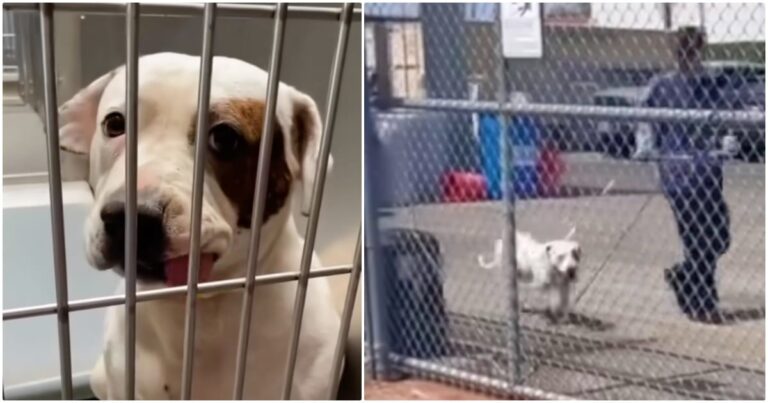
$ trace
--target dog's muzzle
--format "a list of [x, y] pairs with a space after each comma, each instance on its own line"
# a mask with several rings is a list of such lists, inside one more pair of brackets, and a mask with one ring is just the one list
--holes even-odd
[[576, 280], [577, 276], [577, 268], [575, 267], [573, 267], [566, 270], [566, 276], [569, 281], [573, 281]]
[[[167, 243], [167, 238], [163, 224], [164, 214], [164, 207], [161, 203], [137, 203], [137, 277], [141, 280], [165, 281], [164, 264], [164, 255]], [[125, 203], [121, 201], [110, 201], [104, 205], [100, 212], [100, 217], [102, 221], [106, 238], [106, 247], [105, 254], [108, 261], [122, 267], [125, 255], [125, 226], [126, 218]]]

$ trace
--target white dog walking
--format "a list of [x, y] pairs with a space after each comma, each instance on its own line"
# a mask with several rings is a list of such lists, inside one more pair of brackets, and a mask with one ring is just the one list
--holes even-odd
[[[551, 241], [543, 243], [536, 240], [529, 233], [515, 232], [516, 262], [518, 277], [532, 287], [541, 289], [550, 293], [550, 300], [549, 313], [552, 319], [560, 318], [568, 314], [570, 290], [577, 278], [581, 252], [580, 245], [571, 239], [575, 233], [574, 227], [564, 239]], [[502, 267], [503, 239], [497, 239], [494, 246], [494, 256], [490, 261], [481, 255], [476, 256], [480, 267], [489, 270]]]

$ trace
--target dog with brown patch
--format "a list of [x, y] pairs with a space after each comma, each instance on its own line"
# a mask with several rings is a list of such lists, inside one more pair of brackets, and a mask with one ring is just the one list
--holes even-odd
[[[137, 291], [187, 284], [199, 66], [199, 57], [173, 53], [158, 53], [139, 58], [137, 206], [138, 213]], [[213, 59], [202, 216], [200, 282], [245, 277], [258, 153], [265, 114], [267, 72], [242, 61], [218, 56]], [[60, 147], [89, 157], [89, 182], [94, 192], [94, 205], [86, 224], [87, 259], [95, 268], [123, 273], [125, 213], [125, 67], [120, 67], [100, 77], [60, 107]], [[295, 271], [299, 268], [303, 243], [291, 213], [295, 190], [303, 196], [302, 208], [307, 209], [318, 158], [322, 123], [314, 100], [289, 85], [279, 84], [268, 188], [258, 258], [259, 274]], [[136, 312], [136, 398], [165, 400], [180, 398], [185, 314], [185, 295], [137, 303]], [[296, 283], [284, 283], [258, 287], [254, 297], [244, 395], [245, 399], [279, 399], [287, 357]], [[242, 292], [222, 292], [198, 300], [192, 399], [228, 399], [232, 395]], [[309, 284], [292, 393], [294, 399], [325, 399], [332, 390], [331, 362], [340, 321], [325, 278], [313, 278]], [[124, 307], [115, 306], [108, 309], [104, 350], [91, 375], [92, 388], [99, 399], [124, 399], [125, 329]], [[312, 267], [320, 267], [317, 257], [313, 256]]]

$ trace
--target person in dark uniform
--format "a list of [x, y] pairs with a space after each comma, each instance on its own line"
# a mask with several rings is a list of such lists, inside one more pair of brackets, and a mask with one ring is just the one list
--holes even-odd
[[[659, 122], [653, 125], [654, 134], [658, 139], [660, 152], [658, 166], [663, 192], [674, 214], [678, 231], [684, 250], [684, 260], [670, 268], [664, 270], [665, 280], [675, 294], [680, 309], [692, 320], [709, 323], [722, 323], [722, 315], [718, 308], [719, 298], [715, 276], [717, 261], [728, 249], [730, 244], [729, 213], [723, 194], [723, 170], [721, 157], [717, 155], [716, 122], [697, 123]], [[644, 104], [649, 107], [692, 109], [722, 109], [723, 105], [716, 86], [703, 70], [702, 61], [706, 35], [699, 28], [685, 27], [677, 32], [677, 48], [678, 70], [658, 77], [651, 82], [649, 94]]]

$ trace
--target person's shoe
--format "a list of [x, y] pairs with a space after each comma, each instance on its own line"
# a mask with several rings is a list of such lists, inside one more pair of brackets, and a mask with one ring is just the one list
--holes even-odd
[[664, 269], [664, 277], [665, 281], [672, 290], [675, 295], [679, 308], [685, 313], [687, 314], [689, 310], [689, 302], [687, 297], [686, 299], [686, 293], [683, 289], [683, 285], [679, 278], [677, 266], [676, 267]]
[[725, 317], [717, 308], [712, 310], [698, 310], [694, 313], [688, 313], [687, 315], [690, 320], [707, 324], [712, 324], [717, 325], [722, 324], [726, 322]]
[[692, 285], [686, 284], [679, 274], [677, 268], [669, 268], [664, 270], [664, 276], [665, 280], [675, 294], [678, 305], [680, 309], [690, 320], [703, 323], [712, 324], [721, 324], [725, 322], [722, 314], [717, 308], [717, 301], [713, 298], [701, 299], [695, 295]]

